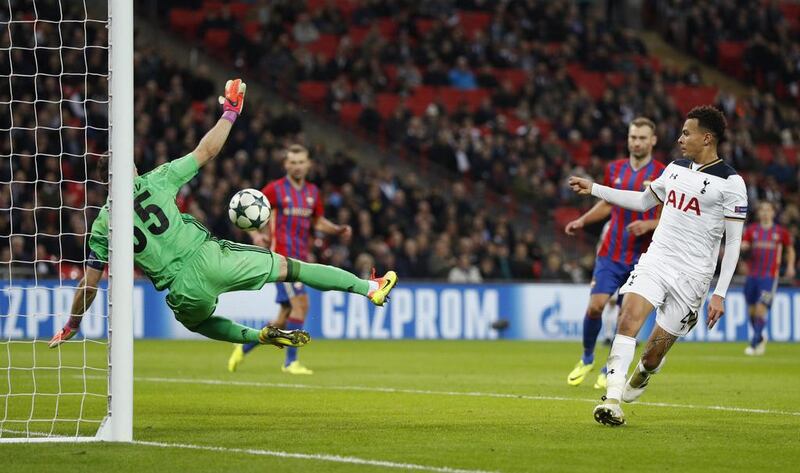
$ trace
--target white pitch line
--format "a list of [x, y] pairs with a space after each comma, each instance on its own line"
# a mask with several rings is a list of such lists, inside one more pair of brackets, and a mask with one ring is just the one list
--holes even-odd
[[[331, 385], [333, 386], [317, 385], [224, 380], [212, 379], [171, 378], [151, 377], [136, 377], [135, 380], [145, 382], [235, 386], [294, 389], [370, 392], [429, 395], [515, 399], [540, 401], [581, 402], [598, 403], [597, 399], [563, 397], [484, 392], [441, 391], [385, 387], [351, 386]], [[678, 404], [670, 403], [648, 402], [637, 402], [638, 405], [657, 407], [704, 410], [758, 414], [784, 415], [800, 417], [800, 411], [784, 411], [778, 410], [711, 405]]]
[[483, 470], [473, 470], [405, 463], [401, 463], [381, 460], [372, 460], [355, 457], [325, 454], [310, 454], [268, 450], [232, 448], [184, 444], [143, 441], [133, 441], [135, 445], [149, 446], [163, 448], [173, 448], [242, 454], [294, 459], [298, 459], [371, 466], [442, 473], [494, 473]]

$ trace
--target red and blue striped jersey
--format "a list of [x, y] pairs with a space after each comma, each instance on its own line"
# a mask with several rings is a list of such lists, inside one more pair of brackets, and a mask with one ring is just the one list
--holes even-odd
[[299, 188], [294, 187], [286, 177], [268, 183], [261, 191], [269, 200], [272, 207], [272, 217], [270, 223], [272, 234], [271, 250], [280, 254], [301, 260], [307, 260], [310, 244], [312, 220], [323, 215], [324, 211], [320, 191], [316, 185], [306, 182]]
[[[651, 220], [657, 218], [658, 207], [654, 207], [646, 212], [636, 212], [613, 206], [608, 228], [597, 256], [608, 257], [614, 261], [630, 265], [637, 263], [641, 254], [647, 250], [651, 240], [651, 233], [637, 237], [627, 231], [626, 227], [635, 220]], [[620, 159], [607, 164], [603, 185], [623, 190], [638, 191], [645, 191], [649, 184], [660, 176], [665, 166], [656, 160], [652, 160], [645, 166], [638, 170], [634, 170], [629, 159]]]
[[750, 243], [750, 251], [748, 275], [752, 277], [761, 277], [772, 278], [777, 277], [783, 249], [793, 244], [791, 235], [786, 229], [778, 225], [773, 225], [767, 229], [758, 223], [753, 223], [746, 228], [743, 236], [743, 240]]

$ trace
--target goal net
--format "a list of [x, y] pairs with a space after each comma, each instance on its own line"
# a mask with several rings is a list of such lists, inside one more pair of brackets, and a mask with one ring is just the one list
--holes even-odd
[[110, 108], [109, 17], [106, 3], [76, 0], [4, 0], [0, 8], [0, 441], [99, 439], [111, 415], [110, 368], [112, 364], [109, 332], [108, 283], [100, 283], [95, 301], [86, 314], [77, 337], [52, 350], [47, 342], [68, 320], [76, 288], [86, 269], [88, 235], [93, 221], [109, 194], [109, 173], [100, 173], [98, 163], [109, 158], [110, 140], [109, 112]]

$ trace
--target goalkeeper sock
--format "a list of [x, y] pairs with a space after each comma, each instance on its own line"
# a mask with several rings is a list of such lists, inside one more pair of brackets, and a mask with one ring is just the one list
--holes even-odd
[[[297, 359], [297, 347], [288, 346], [285, 350], [286, 350], [286, 354], [284, 366], [288, 366]], [[304, 321], [302, 320], [289, 318], [287, 319], [286, 330], [298, 330], [303, 328]]]
[[305, 263], [291, 258], [287, 258], [288, 270], [286, 281], [291, 282], [299, 281], [321, 291], [337, 290], [347, 292], [356, 293], [367, 297], [370, 288], [369, 281], [359, 278], [351, 273], [336, 267], [325, 265], [309, 263]]
[[236, 343], [258, 343], [259, 339], [259, 331], [234, 322], [226, 318], [216, 316], [212, 316], [207, 319], [197, 326], [190, 330], [211, 339]]
[[607, 391], [606, 398], [620, 401], [625, 384], [627, 372], [630, 364], [634, 356], [636, 345], [636, 339], [625, 335], [617, 334], [614, 339], [608, 360]]

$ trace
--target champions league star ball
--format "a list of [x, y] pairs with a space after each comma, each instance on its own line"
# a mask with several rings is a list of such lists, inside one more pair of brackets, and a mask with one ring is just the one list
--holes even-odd
[[271, 207], [269, 201], [261, 191], [254, 189], [243, 189], [235, 194], [230, 201], [228, 213], [231, 222], [240, 229], [249, 231], [263, 228], [268, 221], [271, 214]]

